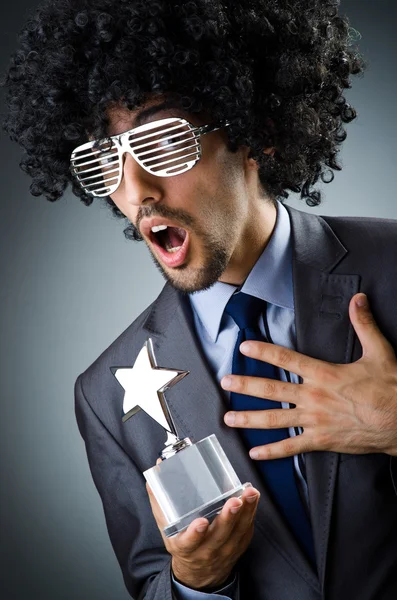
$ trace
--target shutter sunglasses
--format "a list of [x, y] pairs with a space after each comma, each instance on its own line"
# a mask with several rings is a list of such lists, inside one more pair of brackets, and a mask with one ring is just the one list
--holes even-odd
[[128, 151], [141, 167], [151, 174], [161, 177], [169, 177], [181, 174], [193, 168], [201, 158], [201, 151], [200, 136], [217, 130], [230, 124], [226, 121], [217, 125], [205, 125], [198, 128], [182, 118], [165, 118], [148, 123], [132, 129], [121, 134], [109, 137], [103, 140], [91, 141], [75, 148], [71, 155], [70, 164], [71, 173], [84, 191], [91, 196], [102, 197], [110, 195], [116, 191], [122, 179], [123, 169], [123, 154]]

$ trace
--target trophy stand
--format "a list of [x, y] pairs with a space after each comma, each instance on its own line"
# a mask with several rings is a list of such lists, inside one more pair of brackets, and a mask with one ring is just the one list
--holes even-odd
[[[167, 522], [164, 532], [166, 536], [170, 537], [186, 529], [193, 520], [199, 517], [204, 517], [211, 521], [221, 510], [228, 498], [240, 497], [249, 483], [242, 484], [214, 434], [194, 443], [188, 438], [179, 438], [176, 428], [164, 397], [164, 392], [190, 372], [158, 368], [156, 364], [151, 340], [149, 337], [139, 354], [133, 368], [118, 368], [112, 371], [125, 390], [123, 422], [142, 409], [163, 426], [168, 435], [165, 447], [160, 454], [163, 461], [143, 472], [164, 515]], [[131, 399], [132, 391], [134, 398], [139, 398], [139, 406]], [[150, 370], [150, 377], [148, 382], [148, 366]]]

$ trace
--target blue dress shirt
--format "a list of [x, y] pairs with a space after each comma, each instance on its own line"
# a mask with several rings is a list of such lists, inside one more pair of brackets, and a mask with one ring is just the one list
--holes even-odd
[[[273, 343], [293, 349], [296, 347], [296, 339], [292, 271], [292, 259], [291, 226], [288, 212], [281, 202], [277, 201], [277, 216], [275, 226], [269, 242], [241, 287], [241, 291], [259, 298], [268, 303], [267, 318], [270, 335]], [[233, 353], [239, 330], [232, 318], [224, 312], [227, 303], [238, 286], [217, 282], [209, 289], [193, 293], [189, 297], [193, 312], [195, 327], [205, 355], [218, 381], [225, 375], [231, 373]], [[193, 590], [174, 581], [175, 589], [182, 600], [210, 600], [215, 594], [207, 594]], [[238, 583], [235, 579], [230, 585], [215, 593], [219, 599], [238, 598]], [[294, 465], [303, 497], [308, 505], [308, 496], [307, 485], [300, 468], [298, 456], [294, 456]], [[279, 368], [281, 381], [288, 381], [285, 371]], [[291, 382], [298, 383], [298, 375], [290, 373]], [[260, 329], [265, 334], [263, 318], [261, 316]], [[294, 428], [289, 428], [290, 437], [297, 434]], [[288, 409], [289, 403], [282, 403], [282, 407]]]

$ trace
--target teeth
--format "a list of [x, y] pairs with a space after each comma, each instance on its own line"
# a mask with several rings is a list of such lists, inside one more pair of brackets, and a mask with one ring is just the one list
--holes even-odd
[[174, 253], [180, 250], [181, 246], [177, 247], [168, 247], [167, 245], [167, 252], [172, 253]]
[[151, 229], [152, 232], [154, 233], [168, 229], [166, 225], [160, 225], [158, 226], [153, 226]]

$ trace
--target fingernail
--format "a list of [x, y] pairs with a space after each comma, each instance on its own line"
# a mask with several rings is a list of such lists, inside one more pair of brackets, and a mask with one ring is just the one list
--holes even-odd
[[366, 306], [367, 304], [367, 299], [366, 295], [360, 295], [356, 300], [356, 305], [361, 308]]
[[230, 512], [233, 514], [237, 514], [240, 510], [242, 506], [242, 504], [238, 505], [240, 506], [235, 506], [230, 509]]
[[249, 454], [251, 458], [256, 459], [259, 457], [259, 452], [257, 450], [253, 449], [254, 450], [250, 450]]
[[232, 383], [232, 378], [228, 376], [224, 376], [221, 382], [223, 388], [227, 388], [231, 387]]
[[234, 425], [235, 424], [236, 416], [234, 412], [229, 412], [225, 414], [224, 421], [225, 419], [226, 424], [230, 425]]
[[208, 527], [208, 524], [201, 524], [196, 527], [196, 531], [200, 533], [202, 533], [206, 531]]
[[243, 352], [249, 352], [252, 347], [252, 343], [251, 345], [250, 342], [243, 342], [240, 346], [240, 351]]
[[257, 499], [257, 495], [253, 495], [255, 496], [250, 496], [246, 497], [246, 501], [251, 504], [255, 502]]

